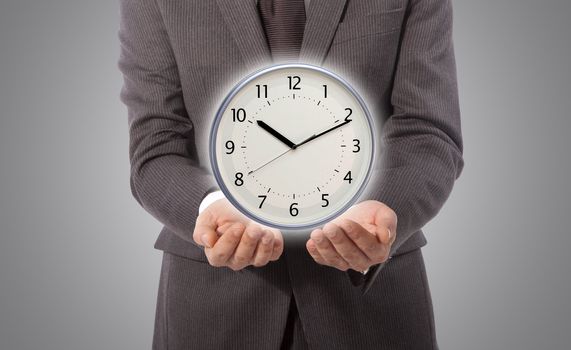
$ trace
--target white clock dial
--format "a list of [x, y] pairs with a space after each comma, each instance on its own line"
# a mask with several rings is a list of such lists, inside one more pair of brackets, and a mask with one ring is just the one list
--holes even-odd
[[251, 75], [232, 90], [217, 113], [211, 135], [211, 160], [214, 173], [220, 187], [229, 200], [243, 213], [261, 223], [282, 229], [304, 229], [320, 225], [345, 211], [357, 199], [368, 179], [373, 159], [374, 143], [372, 122], [367, 109], [362, 100], [350, 86], [337, 76], [321, 68], [303, 64], [291, 64], [274, 66]]

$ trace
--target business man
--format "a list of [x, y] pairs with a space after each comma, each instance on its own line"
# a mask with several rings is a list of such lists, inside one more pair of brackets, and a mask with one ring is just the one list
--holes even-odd
[[[129, 108], [131, 179], [133, 195], [146, 210], [165, 225], [154, 247], [164, 251], [156, 314], [153, 349], [437, 349], [430, 295], [420, 247], [427, 243], [421, 229], [443, 205], [463, 167], [461, 135], [452, 36], [452, 12], [450, 0], [162, 0], [121, 0], [121, 49], [120, 68], [126, 78], [121, 98]], [[345, 77], [361, 92], [381, 127], [381, 156], [364, 199], [336, 220], [296, 240], [263, 226], [244, 218], [218, 191], [208, 168], [207, 139], [215, 110], [228, 89], [246, 74], [275, 62], [296, 61], [322, 65]]]

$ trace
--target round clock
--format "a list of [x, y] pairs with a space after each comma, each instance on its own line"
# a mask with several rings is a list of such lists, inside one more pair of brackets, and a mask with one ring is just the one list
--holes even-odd
[[234, 88], [224, 100], [215, 117], [210, 138], [210, 154], [213, 173], [221, 190], [232, 204], [245, 215], [262, 224], [284, 230], [299, 230], [312, 228], [323, 224], [341, 214], [353, 204], [364, 189], [370, 175], [375, 150], [372, 120], [364, 102], [352, 87], [336, 74], [319, 67], [302, 64], [284, 64], [264, 69], [247, 77]]

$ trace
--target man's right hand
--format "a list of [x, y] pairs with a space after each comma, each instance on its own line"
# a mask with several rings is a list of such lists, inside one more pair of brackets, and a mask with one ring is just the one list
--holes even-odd
[[284, 244], [281, 232], [254, 222], [235, 209], [227, 199], [220, 199], [209, 205], [198, 217], [193, 235], [194, 242], [204, 247], [205, 253], [210, 264], [217, 267], [226, 266], [235, 271], [240, 270], [250, 265], [257, 266], [264, 266], [270, 261], [276, 260], [282, 255]]

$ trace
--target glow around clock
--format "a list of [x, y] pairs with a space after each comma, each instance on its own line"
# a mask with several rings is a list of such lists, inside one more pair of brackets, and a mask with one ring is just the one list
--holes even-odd
[[221, 189], [234, 206], [251, 218], [263, 224], [282, 229], [300, 229], [314, 227], [324, 223], [345, 211], [355, 200], [364, 188], [368, 179], [373, 159], [374, 141], [370, 116], [362, 100], [348, 84], [335, 75], [321, 68], [307, 65], [296, 64], [274, 66], [251, 75], [234, 88], [223, 103], [216, 116], [211, 135], [211, 161], [215, 177]]

